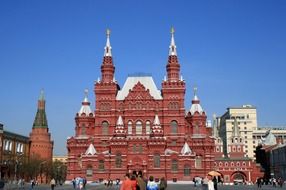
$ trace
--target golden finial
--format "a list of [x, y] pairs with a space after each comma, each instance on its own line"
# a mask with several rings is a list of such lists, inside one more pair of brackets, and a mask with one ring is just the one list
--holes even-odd
[[173, 26], [171, 28], [171, 34], [174, 34], [175, 32], [175, 30]]
[[106, 35], [109, 36], [110, 36], [111, 31], [109, 30], [111, 29], [107, 29], [106, 31]]

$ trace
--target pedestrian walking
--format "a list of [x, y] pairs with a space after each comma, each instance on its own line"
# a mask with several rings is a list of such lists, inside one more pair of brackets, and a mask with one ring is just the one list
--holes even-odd
[[155, 177], [151, 176], [150, 175], [149, 180], [147, 184], [147, 190], [158, 190], [159, 189], [157, 184], [155, 183], [154, 178]]
[[167, 186], [167, 182], [163, 176], [160, 180], [159, 189], [160, 190], [166, 190]]
[[127, 173], [126, 172], [125, 179], [122, 183], [121, 188], [120, 186], [120, 190], [131, 190], [132, 189], [131, 185], [132, 183], [130, 179], [130, 175], [131, 174]]
[[56, 184], [55, 179], [53, 177], [50, 182], [51, 190], [54, 190], [54, 188]]

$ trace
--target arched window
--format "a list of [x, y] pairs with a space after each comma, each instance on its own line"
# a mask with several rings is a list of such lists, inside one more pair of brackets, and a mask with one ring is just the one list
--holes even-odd
[[196, 156], [195, 163], [195, 168], [202, 168], [202, 159], [199, 155], [197, 158]]
[[116, 168], [121, 168], [122, 166], [122, 158], [120, 153], [118, 153], [115, 158], [115, 162]]
[[128, 135], [132, 135], [132, 122], [130, 120], [128, 123]]
[[105, 170], [104, 165], [104, 160], [99, 160], [99, 162], [98, 169], [102, 171], [103, 170]]
[[136, 135], [141, 135], [142, 133], [142, 122], [141, 121], [137, 121], [136, 124]]
[[173, 159], [175, 160], [172, 160], [172, 163], [171, 170], [174, 172], [178, 170], [178, 164], [177, 160]]
[[103, 121], [105, 122], [102, 122], [102, 134], [104, 135], [108, 135], [109, 125], [107, 121]]
[[89, 164], [87, 167], [86, 172], [86, 176], [88, 177], [92, 177], [93, 173], [92, 165]]
[[160, 155], [159, 154], [155, 154], [154, 157], [154, 167], [156, 168], [160, 168]]
[[146, 134], [149, 135], [150, 133], [150, 128], [151, 124], [150, 121], [146, 121]]
[[188, 165], [184, 165], [184, 176], [190, 176], [190, 166]]
[[82, 126], [81, 133], [81, 135], [86, 135], [86, 128], [84, 123]]
[[139, 153], [140, 153], [144, 152], [143, 151], [142, 145], [140, 143], [139, 146], [139, 151], [138, 149]]
[[178, 129], [178, 125], [176, 121], [172, 121], [171, 124], [171, 133], [176, 134]]

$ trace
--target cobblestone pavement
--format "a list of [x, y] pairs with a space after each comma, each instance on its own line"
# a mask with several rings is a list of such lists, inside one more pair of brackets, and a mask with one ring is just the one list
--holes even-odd
[[[218, 186], [218, 190], [279, 190], [281, 189], [286, 190], [286, 185], [284, 184], [283, 188], [278, 187], [274, 187], [269, 185], [265, 185], [260, 189], [257, 188], [257, 186], [251, 185], [230, 185]], [[194, 187], [194, 185], [188, 184], [169, 184], [167, 190], [202, 190], [202, 186]], [[101, 185], [88, 185], [86, 186], [86, 190], [119, 190], [116, 186], [108, 187], [104, 187], [106, 186], [99, 184]], [[6, 183], [4, 190], [31, 190], [31, 189], [29, 185], [25, 185], [25, 187], [24, 188], [20, 188], [15, 185], [8, 185]], [[65, 185], [61, 186], [56, 186], [54, 190], [74, 190], [72, 186], [73, 185]], [[51, 190], [50, 186], [48, 185], [38, 185], [40, 186], [35, 186], [33, 190]]]

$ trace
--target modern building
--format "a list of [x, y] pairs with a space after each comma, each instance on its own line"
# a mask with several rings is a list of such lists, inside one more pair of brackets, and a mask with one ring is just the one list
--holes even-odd
[[228, 148], [230, 143], [231, 143], [233, 130], [234, 130], [234, 122], [236, 118], [238, 126], [238, 127], [241, 138], [242, 136], [244, 146], [243, 147], [242, 151], [247, 154], [246, 155], [246, 156], [253, 159], [255, 155], [254, 152], [256, 144], [256, 142], [254, 142], [253, 135], [253, 131], [257, 130], [257, 119], [256, 108], [250, 105], [244, 105], [241, 107], [231, 107], [227, 108], [227, 110], [219, 119], [218, 117], [219, 135], [223, 142], [223, 148], [224, 154], [228, 154], [229, 150]]
[[214, 147], [214, 140], [211, 136], [211, 128], [207, 127], [206, 114], [201, 105], [196, 90], [190, 108], [185, 108], [184, 102], [185, 98], [186, 84], [180, 75], [180, 64], [178, 59], [173, 30], [172, 29], [171, 41], [166, 69], [167, 75], [161, 85], [161, 91], [157, 88], [151, 76], [143, 75], [133, 75], [128, 77], [122, 89], [115, 79], [115, 68], [112, 56], [109, 30], [107, 34], [107, 38], [101, 70], [101, 78], [94, 83], [95, 101], [95, 110], [92, 110], [86, 94], [81, 107], [75, 118], [75, 135], [67, 139], [68, 159], [67, 164], [68, 170], [67, 179], [70, 180], [78, 176], [85, 176], [89, 181], [109, 179], [123, 178], [124, 174], [142, 171], [145, 176], [152, 175], [156, 178], [164, 177], [168, 180], [191, 180], [195, 177], [204, 177], [209, 171], [213, 169], [214, 159], [213, 151]]

